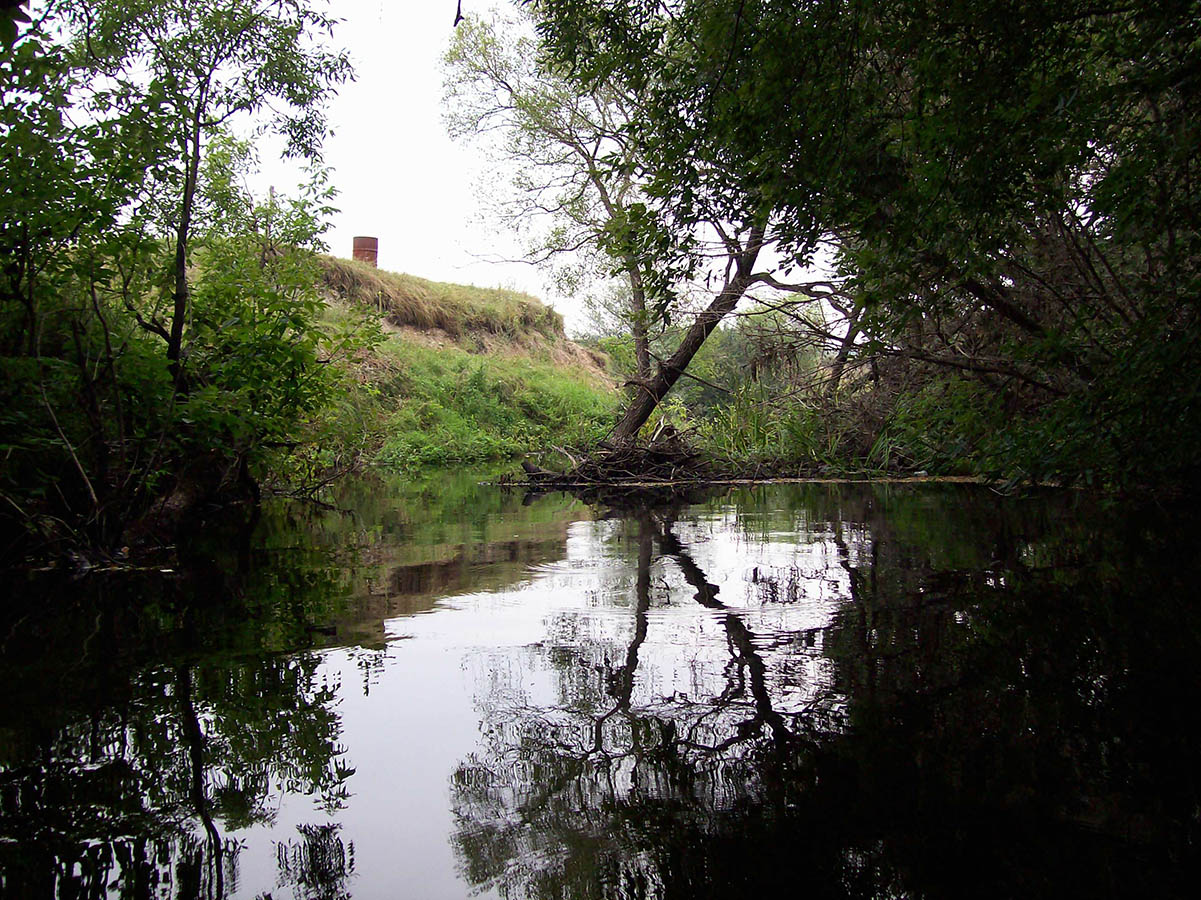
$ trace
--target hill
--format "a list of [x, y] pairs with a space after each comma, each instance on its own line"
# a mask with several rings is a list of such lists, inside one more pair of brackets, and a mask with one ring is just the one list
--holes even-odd
[[324, 257], [320, 261], [329, 327], [349, 327], [358, 319], [380, 329], [373, 346], [342, 362], [353, 386], [326, 427], [349, 439], [379, 464], [404, 469], [498, 459], [558, 445], [582, 444], [600, 437], [611, 426], [618, 395], [605, 370], [605, 356], [573, 344], [564, 334], [562, 316], [536, 298], [519, 292], [435, 282], [405, 274], [386, 272], [356, 261]]

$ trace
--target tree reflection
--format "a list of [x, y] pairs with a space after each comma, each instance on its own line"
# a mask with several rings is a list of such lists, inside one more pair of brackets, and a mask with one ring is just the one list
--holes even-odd
[[[577, 648], [578, 657], [560, 650], [555, 661], [562, 704], [551, 708], [497, 701], [486, 712], [487, 753], [467, 760], [454, 775], [455, 810], [461, 825], [458, 844], [469, 878], [477, 884], [496, 884], [506, 895], [570, 897], [663, 895], [668, 884], [653, 836], [664, 832], [709, 834], [734, 810], [751, 802], [765, 802], [773, 785], [767, 773], [792, 764], [796, 751], [811, 744], [807, 722], [813, 702], [790, 706], [772, 697], [758, 638], [736, 613], [716, 598], [718, 591], [673, 533], [671, 520], [660, 520], [644, 508], [628, 523], [636, 529], [637, 563], [632, 630], [623, 649], [598, 641]], [[674, 565], [695, 592], [692, 599], [711, 612], [725, 635], [725, 661], [711, 695], [634, 698], [652, 600], [652, 564], [656, 545], [662, 558]]]
[[349, 900], [351, 895], [347, 884], [355, 869], [353, 842], [346, 845], [339, 834], [340, 826], [331, 824], [322, 826], [304, 825], [298, 826], [300, 839], [279, 844], [277, 848], [278, 880], [279, 887], [290, 888], [296, 900]]
[[756, 646], [756, 637], [738, 615], [717, 599], [718, 587], [707, 580], [704, 573], [672, 532], [669, 524], [656, 529], [661, 551], [677, 563], [687, 581], [697, 591], [693, 599], [705, 608], [722, 612], [720, 619], [727, 634], [731, 657], [727, 689], [711, 703], [716, 708], [728, 711], [736, 702], [751, 703], [750, 714], [732, 726], [732, 733], [710, 745], [698, 744], [690, 736], [688, 745], [711, 752], [721, 752], [760, 734], [765, 731], [769, 734], [775, 750], [784, 751], [801, 739], [801, 730], [806, 724], [808, 709], [794, 710], [784, 714], [774, 708], [766, 677], [766, 666]]
[[[234, 629], [223, 617], [243, 621], [236, 645], [258, 645], [284, 630], [304, 631], [285, 618], [247, 618], [246, 606], [266, 599], [245, 597], [212, 606], [199, 599], [209, 587], [181, 582], [181, 597], [164, 596], [159, 607], [135, 608], [126, 595], [81, 598], [43, 624], [33, 615], [10, 626], [1, 673], [12, 692], [0, 698], [0, 894], [16, 897], [223, 897], [237, 889], [239, 845], [230, 832], [274, 820], [274, 798], [284, 791], [310, 794], [321, 811], [334, 812], [345, 801], [351, 769], [339, 743], [340, 722], [334, 708], [337, 686], [322, 677], [317, 656], [177, 649], [172, 663], [160, 660], [165, 648], [212, 640], [206, 625]], [[278, 609], [307, 610], [302, 592]], [[55, 635], [49, 647], [35, 645], [42, 634]]]
[[[623, 538], [638, 562], [626, 626], [598, 615], [585, 636], [526, 647], [506, 677], [493, 671], [479, 699], [485, 746], [461, 764], [452, 780], [459, 857], [468, 880], [508, 897], [573, 898], [728, 897], [786, 890], [831, 897], [1128, 895], [1144, 888], [1158, 896], [1187, 896], [1201, 838], [1195, 770], [1198, 728], [1190, 712], [1197, 703], [1198, 611], [1184, 600], [1195, 572], [1164, 563], [1198, 558], [1196, 532], [1155, 533], [1126, 512], [1104, 527], [1072, 510], [1013, 521], [982, 497], [963, 504], [947, 524], [927, 523], [923, 505], [876, 493], [856, 502], [821, 494], [808, 496], [804, 514], [831, 536], [830, 571], [803, 576], [745, 557], [747, 592], [764, 604], [799, 602], [809, 577], [847, 585], [838, 612], [816, 630], [754, 629], [758, 608], [726, 603], [682, 536], [696, 527], [642, 510], [626, 520]], [[685, 596], [703, 609], [699, 634], [672, 635]], [[555, 679], [551, 698], [536, 698], [520, 688], [544, 670]], [[679, 690], [679, 672], [692, 672], [689, 692]], [[794, 588], [759, 591], [769, 579]]]

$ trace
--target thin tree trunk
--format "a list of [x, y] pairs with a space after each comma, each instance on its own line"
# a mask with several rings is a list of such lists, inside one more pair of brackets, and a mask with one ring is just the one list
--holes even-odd
[[188, 311], [190, 292], [187, 277], [187, 260], [191, 223], [198, 182], [201, 150], [201, 121], [200, 114], [204, 101], [202, 96], [192, 121], [192, 134], [186, 139], [190, 145], [175, 247], [173, 308], [167, 354], [170, 370], [175, 380], [177, 390], [181, 389], [183, 383], [181, 362], [183, 333]]
[[625, 261], [631, 288], [631, 311], [633, 315], [632, 328], [636, 362], [636, 377], [642, 381], [651, 378], [651, 361], [647, 331], [645, 289], [641, 272], [636, 261], [632, 255], [627, 255]]
[[732, 312], [752, 282], [752, 270], [763, 243], [764, 226], [757, 225], [752, 228], [746, 244], [735, 260], [735, 273], [708, 307], [702, 312], [688, 330], [676, 351], [660, 365], [657, 374], [643, 382], [638, 382], [638, 391], [612, 433], [613, 443], [628, 444], [634, 442], [639, 430], [681, 376], [704, 342], [725, 316]]
[[837, 392], [852, 350], [858, 337], [862, 332], [861, 318], [864, 306], [859, 302], [855, 303], [848, 321], [848, 329], [832, 364], [829, 379], [826, 386], [825, 395], [827, 401], [833, 400]]
[[191, 667], [186, 666], [176, 669], [175, 688], [180, 704], [180, 718], [182, 739], [187, 749], [190, 768], [189, 792], [191, 801], [204, 829], [209, 847], [208, 861], [213, 875], [216, 898], [224, 897], [223, 845], [220, 834], [212, 817], [205, 784], [205, 737], [194, 705]]
[[[631, 289], [630, 311], [632, 315], [631, 331], [634, 343], [637, 378], [645, 381], [651, 377], [651, 360], [647, 328], [645, 284], [639, 259], [632, 253], [625, 253], [622, 258]], [[627, 216], [625, 207], [620, 199], [615, 199], [596, 166], [594, 156], [577, 142], [567, 141], [585, 161], [588, 166], [588, 176], [611, 223]], [[624, 195], [625, 191], [621, 189], [618, 196]]]

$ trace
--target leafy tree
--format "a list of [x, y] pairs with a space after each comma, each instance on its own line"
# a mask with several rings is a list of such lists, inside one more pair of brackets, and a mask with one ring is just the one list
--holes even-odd
[[172, 304], [167, 322], [149, 319], [145, 326], [166, 340], [166, 355], [179, 379], [190, 298], [188, 270], [204, 146], [224, 126], [268, 109], [274, 113], [270, 127], [287, 138], [287, 154], [315, 161], [325, 130], [322, 102], [336, 86], [350, 77], [352, 71], [345, 55], [309, 41], [310, 34], [330, 30], [334, 21], [304, 0], [126, 0], [120, 3], [93, 3], [82, 0], [72, 10], [86, 52], [97, 72], [113, 80], [116, 89], [97, 98], [102, 105], [144, 99], [159, 110], [173, 151], [166, 173], [171, 190], [161, 225], [171, 233], [174, 246]]
[[[118, 548], [128, 526], [158, 497], [182, 506], [236, 487], [255, 494], [253, 468], [296, 443], [299, 426], [330, 397], [333, 374], [327, 363], [347, 348], [350, 336], [320, 330], [313, 251], [318, 249], [331, 194], [317, 163], [323, 127], [322, 101], [351, 73], [344, 57], [316, 39], [332, 22], [303, 2], [93, 3], [73, 0], [49, 7], [45, 17], [25, 30], [4, 59], [4, 183], [1, 241], [7, 253], [0, 275], [0, 340], [5, 458], [0, 473], [5, 543], [14, 552], [60, 547], [63, 541]], [[298, 198], [256, 200], [239, 182], [254, 163], [248, 146], [229, 137], [237, 129], [275, 128], [287, 137], [289, 151], [314, 163], [312, 180]]]
[[[719, 324], [752, 288], [767, 288], [819, 299], [823, 295], [814, 285], [777, 276], [809, 266], [825, 232], [816, 226], [800, 231], [777, 210], [778, 193], [759, 171], [728, 151], [716, 112], [735, 111], [754, 99], [742, 96], [718, 110], [711, 87], [742, 67], [727, 53], [718, 53], [724, 31], [717, 8], [699, 9], [692, 4], [605, 3], [594, 5], [567, 3], [533, 3], [550, 56], [583, 91], [598, 83], [616, 83], [639, 100], [639, 114], [621, 134], [638, 164], [647, 201], [637, 221], [621, 236], [627, 246], [642, 247], [657, 263], [652, 296], [667, 299], [685, 291], [700, 299], [694, 319], [652, 377], [642, 384], [612, 434], [618, 442], [631, 440]], [[837, 36], [816, 25], [811, 33], [790, 42], [790, 71], [826, 63]], [[835, 108], [816, 81], [793, 90], [796, 103], [810, 102], [831, 120]], [[794, 161], [792, 168], [819, 166], [814, 148], [829, 156], [832, 136]], [[770, 130], [759, 130], [760, 141]]]
[[[672, 158], [657, 152], [645, 124], [660, 109], [646, 83], [615, 69], [598, 71], [586, 79], [575, 77], [525, 38], [501, 36], [494, 27], [467, 19], [449, 55], [448, 94], [452, 131], [470, 135], [500, 128], [506, 134], [506, 153], [536, 175], [518, 176], [520, 216], [549, 214], [555, 222], [536, 254], [547, 255], [583, 248], [609, 256], [608, 268], [623, 274], [629, 286], [628, 312], [635, 362], [630, 405], [610, 435], [617, 444], [632, 441], [717, 325], [755, 284], [782, 287], [770, 266], [757, 268], [763, 250], [777, 243], [770, 203], [752, 183], [732, 178], [719, 162], [698, 157]], [[695, 217], [684, 227], [666, 217], [662, 194], [667, 183], [680, 184], [684, 193], [695, 199]], [[689, 315], [692, 321], [658, 358], [651, 346], [654, 331]], [[553, 28], [560, 12], [533, 4], [534, 19], [545, 32]], [[680, 165], [693, 167], [680, 176]]]
[[506, 205], [505, 217], [518, 226], [540, 216], [550, 224], [535, 237], [529, 258], [544, 264], [571, 253], [577, 261], [572, 269], [560, 271], [562, 284], [576, 290], [591, 276], [606, 276], [617, 271], [628, 286], [617, 316], [633, 335], [637, 377], [648, 378], [651, 369], [648, 333], [662, 316], [647, 308], [647, 283], [653, 261], [629, 246], [617, 246], [617, 240], [644, 206], [635, 169], [637, 163], [621, 134], [636, 115], [637, 100], [615, 83], [599, 83], [585, 93], [541, 64], [537, 43], [527, 20], [494, 18], [490, 22], [469, 15], [457, 26], [453, 44], [445, 56], [446, 120], [453, 137], [477, 140], [501, 131], [505, 156], [519, 169], [513, 180], [514, 196]]
[[[870, 390], [890, 380], [894, 397], [953, 373], [1006, 400], [990, 445], [973, 451], [974, 466], [1035, 476], [1188, 479], [1193, 469], [1177, 433], [1198, 434], [1201, 412], [1195, 394], [1171, 375], [1195, 364], [1198, 247], [1194, 152], [1198, 126], [1196, 66], [1197, 4], [1177, 1], [1152, 7], [1054, 2], [961, 4], [910, 0], [792, 5], [757, 2], [584, 2], [537, 3], [549, 48], [583, 85], [614, 78], [640, 94], [646, 115], [635, 131], [659, 221], [673, 234], [688, 235], [717, 208], [729, 218], [764, 208], [774, 210], [774, 232], [788, 263], [805, 264], [828, 241], [838, 248], [836, 290], [844, 322], [822, 338], [836, 352], [831, 384], [850, 366], [871, 363]], [[862, 395], [866, 384], [856, 378], [845, 393]]]

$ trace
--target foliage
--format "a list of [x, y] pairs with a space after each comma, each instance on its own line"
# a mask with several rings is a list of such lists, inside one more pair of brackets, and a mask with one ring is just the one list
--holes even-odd
[[161, 499], [178, 508], [234, 490], [250, 496], [268, 458], [297, 442], [300, 428], [333, 394], [331, 362], [361, 341], [353, 330], [320, 329], [315, 255], [332, 194], [319, 167], [296, 199], [254, 198], [240, 182], [255, 165], [249, 142], [231, 139], [229, 128], [261, 126], [254, 116], [268, 108], [296, 154], [315, 160], [323, 127], [322, 100], [349, 72], [344, 58], [313, 39], [330, 21], [301, 2], [93, 3], [58, 3], [23, 33], [3, 61], [2, 245], [6, 260], [0, 272], [0, 358], [5, 460], [0, 468], [0, 555], [60, 551], [66, 543], [110, 551], [124, 544], [127, 527]]
[[[635, 366], [630, 378], [627, 409], [611, 432], [614, 443], [631, 443], [723, 317], [731, 313], [751, 286], [760, 282], [778, 284], [769, 267], [757, 271], [762, 251], [776, 242], [772, 201], [754, 184], [715, 159], [661, 153], [647, 126], [672, 105], [620, 67], [595, 66], [583, 73], [563, 64], [565, 56], [543, 53], [522, 33], [468, 20], [448, 55], [450, 120], [454, 132], [476, 136], [502, 133], [504, 153], [528, 174], [519, 176], [516, 219], [545, 216], [553, 222], [539, 252], [545, 258], [568, 251], [584, 257], [593, 270], [607, 255], [609, 271], [622, 276], [622, 284], [591, 300], [601, 319], [612, 318], [632, 337]], [[530, 3], [531, 20], [544, 35], [555, 35], [557, 27], [577, 12], [570, 5]], [[686, 323], [668, 359], [653, 361], [649, 345], [661, 329]], [[672, 214], [664, 198], [677, 194], [688, 199], [692, 215], [686, 221]], [[693, 141], [698, 120], [683, 110], [690, 132], [679, 139]], [[654, 62], [673, 63], [670, 51]], [[660, 48], [641, 48], [653, 57]]]
[[[642, 436], [653, 435], [665, 421], [735, 473], [761, 469], [766, 465], [779, 470], [800, 466], [842, 467], [840, 453], [848, 449], [849, 429], [823, 417], [821, 407], [803, 388], [821, 363], [814, 353], [795, 348], [785, 322], [772, 308], [758, 307], [739, 314], [730, 324], [717, 328], [697, 353], [684, 376], [643, 427]], [[625, 380], [634, 373], [632, 343], [628, 334], [614, 333], [589, 339], [608, 355], [612, 375]], [[651, 345], [655, 358], [667, 356], [676, 348], [685, 330], [677, 327], [665, 329]]]
[[[1192, 446], [1201, 434], [1201, 405], [1186, 372], [1198, 363], [1196, 303], [1201, 258], [1195, 150], [1201, 127], [1196, 59], [1200, 8], [1194, 0], [1133, 6], [1051, 1], [973, 4], [908, 0], [793, 5], [735, 0], [658, 2], [537, 2], [548, 50], [583, 85], [616, 80], [642, 95], [644, 116], [626, 132], [643, 159], [655, 219], [682, 252], [698, 227], [718, 214], [730, 220], [770, 209], [771, 232], [788, 265], [804, 266], [830, 246], [837, 251], [828, 285], [800, 290], [794, 309], [821, 306], [823, 317], [796, 316], [798, 346], [824, 345], [831, 358], [829, 382], [809, 392], [850, 412], [867, 405], [864, 438], [950, 428], [922, 457], [995, 474], [1112, 483], [1188, 483], [1197, 474]], [[928, 402], [940, 394], [952, 399], [959, 416]], [[922, 409], [939, 420], [915, 420]]]
[[32, 22], [29, 13], [24, 7], [28, 5], [27, 0], [7, 0], [0, 8], [0, 44], [10, 48], [16, 40], [20, 24]]
[[143, 326], [166, 340], [166, 356], [179, 389], [187, 387], [182, 350], [190, 312], [189, 262], [191, 234], [198, 223], [197, 195], [206, 144], [224, 129], [269, 110], [269, 125], [288, 140], [285, 154], [315, 162], [326, 130], [322, 104], [330, 92], [352, 75], [347, 57], [307, 38], [315, 31], [329, 31], [333, 21], [303, 0], [173, 0], [166, 2], [127, 0], [116, 4], [78, 0], [65, 8], [78, 32], [76, 51], [85, 57], [99, 86], [89, 106], [102, 111], [137, 104], [154, 110], [165, 141], [159, 179], [162, 187], [156, 216], [159, 232], [170, 236], [174, 252], [172, 305], [164, 322], [151, 317]]
[[529, 18], [483, 20], [468, 16], [456, 29], [454, 40], [445, 57], [446, 122], [453, 137], [480, 142], [493, 141], [515, 170], [511, 196], [502, 204], [501, 218], [529, 235], [528, 259], [554, 268], [560, 289], [578, 295], [599, 283], [619, 299], [610, 306], [612, 314], [633, 337], [638, 376], [649, 375], [648, 335], [669, 316], [665, 305], [648, 307], [646, 283], [655, 280], [655, 256], [634, 250], [626, 237], [644, 205], [636, 157], [620, 134], [638, 114], [638, 98], [615, 82], [599, 82], [583, 92], [542, 61]]
[[[336, 21], [307, 0], [122, 0], [118, 3], [71, 0], [65, 8], [89, 65], [111, 85], [97, 94], [99, 106], [126, 104], [131, 98], [152, 97], [180, 143], [186, 146], [241, 118], [274, 131], [288, 139], [287, 152], [302, 159], [317, 159], [326, 130], [324, 103], [332, 90], [353, 76], [345, 52], [332, 49], [317, 37], [330, 32]], [[252, 116], [266, 109], [270, 114], [266, 121], [256, 123]], [[194, 157], [178, 163], [196, 165]]]

